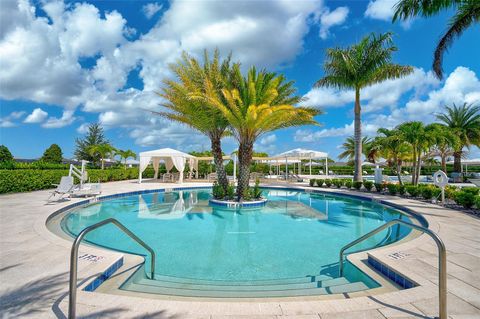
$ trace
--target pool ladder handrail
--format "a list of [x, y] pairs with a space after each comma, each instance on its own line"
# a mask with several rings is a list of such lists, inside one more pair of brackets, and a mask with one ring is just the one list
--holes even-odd
[[68, 319], [74, 319], [76, 316], [76, 305], [77, 283], [78, 254], [79, 247], [82, 240], [86, 235], [88, 233], [107, 224], [113, 224], [116, 226], [131, 238], [146, 249], [151, 255], [151, 279], [154, 279], [155, 267], [155, 253], [153, 249], [137, 236], [117, 220], [113, 218], [109, 218], [87, 227], [80, 232], [75, 239], [71, 248], [70, 263], [69, 295]]
[[443, 242], [439, 236], [428, 228], [407, 222], [399, 219], [395, 219], [388, 222], [351, 242], [343, 247], [340, 251], [339, 256], [339, 275], [343, 278], [343, 261], [344, 251], [349, 248], [380, 232], [385, 229], [397, 224], [403, 225], [419, 231], [428, 235], [434, 240], [438, 248], [439, 254], [439, 319], [447, 319], [447, 276], [446, 249]]

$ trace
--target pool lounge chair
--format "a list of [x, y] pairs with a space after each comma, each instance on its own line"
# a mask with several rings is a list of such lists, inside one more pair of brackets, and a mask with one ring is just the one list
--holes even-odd
[[163, 173], [162, 180], [164, 182], [174, 182], [174, 175], [171, 173], [165, 173], [164, 175]]
[[56, 195], [60, 195], [57, 199], [57, 201], [64, 197], [63, 196], [67, 195], [67, 193], [70, 197], [75, 187], [74, 182], [74, 180], [72, 176], [62, 176], [60, 182], [60, 184], [53, 184], [57, 186], [56, 190], [51, 191], [51, 193], [47, 201], [50, 201], [52, 197], [55, 197]]
[[75, 185], [75, 186], [72, 191], [71, 196], [96, 196], [101, 194], [101, 184], [99, 183], [86, 183], [82, 185]]

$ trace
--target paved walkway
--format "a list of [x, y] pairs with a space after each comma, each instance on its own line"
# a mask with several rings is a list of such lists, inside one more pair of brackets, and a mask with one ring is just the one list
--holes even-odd
[[[371, 255], [403, 274], [418, 282], [421, 286], [410, 289], [367, 296], [363, 294], [353, 294], [349, 296], [339, 296], [340, 299], [274, 300], [256, 302], [208, 301], [181, 300], [173, 298], [151, 299], [79, 291], [77, 313], [79, 318], [299, 318], [430, 318], [437, 315], [438, 309], [437, 284], [438, 276], [436, 246], [427, 236], [423, 235], [411, 241], [373, 251]], [[68, 301], [68, 261], [71, 242], [55, 235], [46, 228], [45, 221], [54, 211], [81, 199], [46, 205], [48, 190], [28, 193], [5, 195], [0, 196], [0, 318], [65, 318]], [[473, 216], [412, 200], [383, 196], [393, 203], [404, 205], [423, 214], [429, 222], [431, 229], [438, 233], [445, 242], [448, 252], [448, 305], [449, 317], [453, 319], [480, 318], [480, 220]], [[96, 261], [81, 260], [79, 264], [79, 282], [86, 282], [120, 258], [122, 254], [83, 245], [79, 253], [103, 257]], [[102, 184], [103, 194], [110, 194], [145, 189], [172, 187], [172, 184], [146, 183], [140, 185], [132, 181]], [[398, 261], [388, 257], [393, 252], [401, 252], [404, 257]], [[380, 195], [369, 194], [375, 198]]]

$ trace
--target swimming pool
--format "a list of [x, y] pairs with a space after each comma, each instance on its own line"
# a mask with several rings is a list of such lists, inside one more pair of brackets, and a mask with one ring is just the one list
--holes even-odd
[[[262, 189], [268, 201], [265, 207], [233, 209], [210, 206], [211, 190], [206, 188], [169, 192], [158, 192], [120, 197], [73, 209], [63, 218], [61, 225], [64, 231], [74, 236], [86, 227], [108, 218], [116, 218], [156, 251], [156, 280], [149, 280], [144, 273], [149, 271], [149, 255], [143, 269], [130, 278], [122, 287], [127, 290], [188, 296], [227, 297], [259, 297], [309, 295], [357, 291], [377, 287], [376, 282], [352, 265], [347, 264], [345, 277], [338, 278], [338, 251], [346, 244], [392, 219], [401, 218], [408, 221], [410, 217], [399, 211], [374, 202], [330, 194], [312, 193], [289, 189]], [[138, 254], [146, 254], [143, 249], [112, 225], [108, 225], [87, 235], [86, 240], [93, 244], [121, 251]], [[398, 225], [359, 244], [354, 250], [363, 250], [395, 242], [407, 236], [411, 230]]]

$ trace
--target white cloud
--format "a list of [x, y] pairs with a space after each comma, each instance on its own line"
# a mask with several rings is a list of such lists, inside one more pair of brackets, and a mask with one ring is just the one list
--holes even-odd
[[374, 0], [369, 2], [367, 8], [365, 12], [365, 16], [370, 18], [382, 20], [387, 21], [391, 21], [394, 13], [394, 6], [399, 1], [395, 0]]
[[[345, 136], [349, 136], [353, 135], [354, 131], [354, 126], [353, 122], [349, 124], [346, 124], [342, 127], [324, 129], [317, 131], [298, 129], [295, 133], [294, 140], [300, 142], [312, 142], [320, 140], [321, 138], [334, 137]], [[380, 127], [376, 124], [370, 124], [363, 122], [362, 125], [362, 135], [374, 135]]]
[[[323, 1], [318, 0], [294, 2], [289, 0], [273, 1], [216, 2], [208, 1], [172, 1], [155, 26], [135, 40], [128, 39], [132, 29], [122, 15], [116, 11], [102, 12], [92, 3], [65, 3], [59, 0], [35, 2], [24, 0], [8, 0], [2, 6], [0, 40], [0, 62], [2, 70], [0, 74], [0, 98], [11, 100], [20, 99], [62, 107], [64, 112], [60, 118], [51, 117], [43, 119], [42, 127], [49, 128], [63, 127], [74, 122], [76, 109], [81, 106], [82, 111], [99, 114], [99, 122], [108, 127], [124, 127], [138, 144], [165, 143], [165, 137], [183, 139], [173, 133], [180, 126], [150, 115], [141, 109], [159, 109], [160, 98], [153, 93], [161, 87], [161, 79], [171, 76], [167, 65], [177, 60], [183, 50], [200, 58], [204, 48], [219, 48], [221, 53], [225, 55], [232, 51], [234, 60], [240, 60], [245, 69], [253, 64], [262, 67], [278, 68], [293, 61], [303, 49], [304, 37], [313, 25], [321, 24], [326, 33], [331, 26], [338, 25], [348, 10], [344, 8], [338, 8], [331, 12], [323, 6]], [[131, 70], [138, 70], [139, 79], [143, 84], [143, 89], [125, 87]], [[145, 9], [147, 14], [151, 14], [161, 6], [151, 2]], [[82, 67], [80, 60], [91, 59], [95, 60], [93, 68]], [[182, 128], [183, 136], [200, 136], [188, 128]], [[45, 14], [40, 15], [35, 6], [42, 9]], [[184, 142], [189, 143], [191, 139], [185, 138]]]
[[147, 3], [149, 4], [145, 4], [142, 8], [142, 10], [147, 19], [151, 19], [154, 15], [162, 9], [163, 5], [156, 3]]
[[73, 116], [74, 112], [69, 110], [65, 110], [62, 114], [62, 117], [60, 118], [53, 117], [49, 117], [47, 121], [41, 125], [43, 126], [41, 127], [48, 128], [59, 128], [70, 125], [70, 124], [74, 122], [76, 118]]
[[272, 135], [268, 135], [260, 139], [259, 144], [265, 146], [274, 143], [277, 139], [276, 135], [274, 134], [270, 134]]
[[[366, 113], [378, 111], [386, 107], [393, 109], [397, 107], [399, 99], [406, 93], [413, 90], [413, 94], [417, 96], [424, 93], [433, 87], [437, 86], [440, 82], [430, 72], [426, 72], [422, 69], [415, 68], [413, 73], [408, 76], [398, 79], [384, 81], [366, 88], [362, 90], [360, 95], [363, 112]], [[324, 108], [345, 106], [346, 104], [353, 103], [355, 98], [353, 90], [338, 90], [331, 88], [314, 88], [304, 96], [308, 99], [302, 104], [316, 106]]]
[[29, 124], [36, 123], [40, 123], [44, 121], [48, 116], [48, 113], [44, 111], [40, 108], [37, 108], [33, 110], [31, 114], [30, 114], [25, 118], [24, 123], [31, 123]]
[[[379, 127], [391, 128], [405, 121], [421, 121], [426, 124], [434, 122], [436, 113], [443, 111], [445, 105], [468, 103], [480, 103], [480, 81], [474, 72], [465, 67], [457, 67], [448, 77], [440, 88], [439, 82], [433, 78], [430, 72], [426, 73], [417, 68], [411, 78], [402, 81], [394, 80], [396, 84], [389, 83], [376, 87], [372, 86], [366, 95], [370, 97], [367, 106], [377, 103], [382, 105], [389, 101], [396, 104], [401, 96], [413, 90], [414, 93], [403, 106], [391, 108], [387, 114], [375, 113], [365, 113], [362, 123], [362, 134], [367, 135], [374, 135]], [[312, 142], [327, 137], [348, 136], [353, 134], [353, 122], [342, 127], [324, 129], [316, 131], [298, 129], [295, 134], [295, 141], [304, 142]], [[312, 96], [319, 101], [323, 100], [320, 92], [317, 92]], [[326, 92], [327, 100], [331, 98], [330, 92]], [[344, 105], [352, 101], [347, 101]]]
[[325, 9], [325, 11], [321, 14], [320, 19], [320, 30], [319, 34], [322, 39], [328, 38], [329, 34], [329, 29], [334, 26], [340, 25], [344, 23], [348, 15], [349, 11], [348, 7], [339, 7], [334, 10], [330, 12], [329, 9]]
[[[364, 14], [368, 18], [386, 21], [391, 22], [395, 11], [394, 9], [399, 0], [371, 0], [368, 4], [367, 8]], [[403, 28], [408, 29], [411, 25], [412, 20], [408, 19], [407, 21], [403, 21], [401, 24]]]
[[90, 123], [84, 123], [82, 124], [78, 127], [76, 131], [80, 134], [84, 134], [88, 132], [88, 130]]
[[15, 112], [11, 112], [8, 116], [2, 117], [0, 117], [0, 127], [3, 128], [13, 127], [17, 126], [17, 122], [16, 124], [13, 120], [17, 120], [23, 116], [24, 116], [26, 112], [22, 111], [13, 111]]

